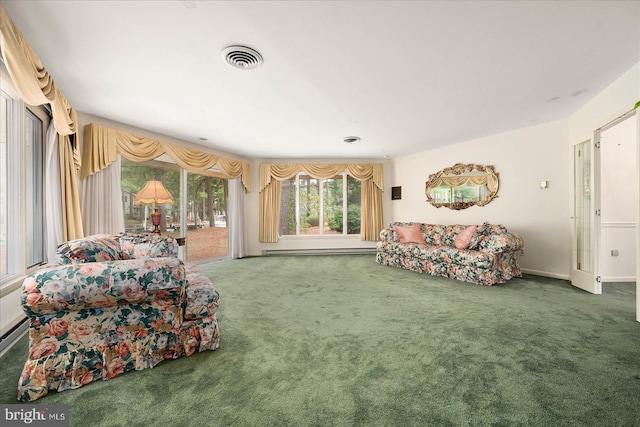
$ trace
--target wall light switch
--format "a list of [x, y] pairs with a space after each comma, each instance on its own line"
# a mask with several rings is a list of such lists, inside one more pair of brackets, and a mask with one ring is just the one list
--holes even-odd
[[543, 189], [547, 189], [548, 187], [548, 181], [540, 181], [540, 188]]
[[611, 251], [611, 256], [619, 256], [619, 250], [614, 250], [616, 249], [612, 250]]

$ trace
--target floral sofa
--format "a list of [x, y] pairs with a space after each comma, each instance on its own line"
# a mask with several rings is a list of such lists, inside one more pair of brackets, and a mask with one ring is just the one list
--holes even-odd
[[60, 391], [77, 388], [99, 379], [107, 380], [126, 371], [150, 368], [162, 361], [190, 355], [197, 351], [218, 349], [220, 337], [216, 312], [220, 296], [210, 281], [192, 265], [185, 265], [177, 256], [178, 246], [173, 238], [155, 235], [124, 235], [119, 236], [97, 235], [64, 243], [57, 250], [58, 265], [48, 266], [33, 273], [24, 280], [22, 288], [22, 306], [30, 320], [28, 357], [18, 384], [18, 400], [29, 401], [45, 396], [50, 389]]
[[[519, 252], [524, 246], [524, 241], [518, 234], [508, 232], [503, 225], [492, 225], [485, 223], [479, 226], [451, 225], [442, 225], [396, 222], [380, 232], [381, 241], [377, 243], [376, 261], [381, 264], [433, 275], [441, 276], [482, 285], [490, 285], [504, 283], [514, 277], [521, 277], [521, 272], [517, 261]], [[466, 238], [462, 238], [464, 233]]]

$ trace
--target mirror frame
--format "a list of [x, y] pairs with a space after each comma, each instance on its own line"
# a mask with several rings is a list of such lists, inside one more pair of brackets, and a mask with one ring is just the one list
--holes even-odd
[[[444, 207], [455, 210], [460, 210], [465, 209], [471, 206], [483, 206], [491, 202], [497, 195], [499, 187], [499, 179], [498, 174], [495, 170], [493, 165], [486, 166], [473, 164], [464, 164], [458, 163], [453, 166], [445, 168], [434, 174], [429, 175], [429, 179], [425, 185], [425, 191], [428, 203], [437, 208]], [[450, 176], [461, 175], [470, 172], [478, 172], [485, 173], [493, 178], [495, 185], [495, 190], [490, 192], [486, 200], [481, 201], [465, 202], [439, 203], [432, 198], [430, 193], [430, 189], [435, 188], [434, 182], [443, 176]]]

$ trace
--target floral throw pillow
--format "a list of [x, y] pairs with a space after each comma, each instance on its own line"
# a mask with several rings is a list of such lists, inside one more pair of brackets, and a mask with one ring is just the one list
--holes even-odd
[[400, 243], [418, 243], [425, 244], [420, 228], [420, 224], [416, 223], [417, 224], [413, 224], [405, 226], [397, 226], [396, 231], [400, 238]]
[[479, 249], [480, 244], [484, 239], [487, 235], [491, 227], [491, 226], [488, 222], [484, 222], [481, 226], [477, 227], [476, 234], [471, 237], [468, 249], [476, 250]]
[[95, 235], [66, 242], [59, 245], [56, 251], [56, 255], [57, 261], [61, 264], [96, 262], [120, 260], [125, 259], [121, 250], [118, 242], [113, 236], [107, 235]]
[[177, 257], [178, 253], [178, 247], [177, 243], [173, 237], [169, 235], [145, 234], [134, 234], [124, 233], [119, 238], [120, 245], [125, 257], [137, 259], [141, 258], [172, 257]]

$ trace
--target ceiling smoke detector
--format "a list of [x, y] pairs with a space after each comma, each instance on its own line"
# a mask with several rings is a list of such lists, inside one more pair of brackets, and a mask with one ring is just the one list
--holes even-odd
[[259, 52], [249, 47], [244, 46], [234, 45], [223, 49], [222, 54], [225, 61], [226, 62], [233, 67], [246, 70], [260, 67], [263, 63], [263, 59]]
[[343, 138], [343, 140], [346, 143], [351, 144], [355, 142], [360, 141], [361, 138], [356, 136], [350, 136]]

